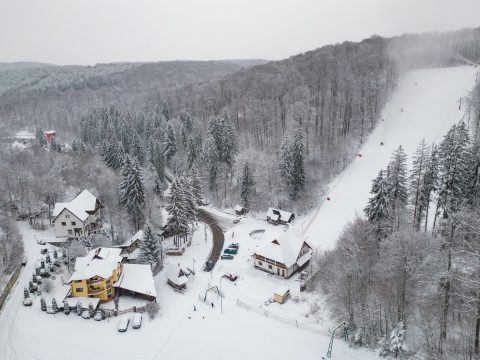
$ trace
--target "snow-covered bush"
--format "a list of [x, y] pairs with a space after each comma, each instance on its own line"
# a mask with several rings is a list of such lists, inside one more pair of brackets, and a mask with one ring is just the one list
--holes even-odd
[[159, 312], [160, 308], [160, 306], [154, 301], [150, 302], [146, 305], [146, 311], [151, 321], [152, 320], [153, 320]]

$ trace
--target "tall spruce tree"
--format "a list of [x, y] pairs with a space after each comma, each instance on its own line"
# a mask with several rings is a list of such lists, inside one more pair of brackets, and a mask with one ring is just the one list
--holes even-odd
[[191, 189], [192, 195], [198, 207], [199, 206], [204, 204], [205, 193], [204, 195], [202, 183], [196, 167], [192, 167], [189, 171], [188, 176], [189, 182]]
[[304, 137], [303, 132], [300, 126], [298, 126], [293, 136], [291, 153], [292, 157], [292, 172], [290, 188], [290, 197], [294, 200], [298, 199], [299, 195], [304, 191], [305, 187], [305, 175], [304, 162], [305, 158], [304, 143]]
[[187, 209], [188, 204], [186, 202], [184, 193], [179, 179], [175, 179], [172, 183], [170, 189], [170, 195], [168, 203], [165, 209], [168, 211], [167, 226], [168, 232], [173, 235], [179, 234], [183, 234], [188, 232], [188, 223], [189, 221]]
[[138, 163], [135, 159], [131, 159], [127, 156], [121, 171], [123, 180], [119, 185], [119, 195], [120, 203], [126, 208], [128, 212], [133, 218], [136, 230], [140, 229], [140, 222], [142, 218], [145, 199], [145, 189], [141, 169]]
[[254, 185], [255, 183], [253, 173], [249, 164], [247, 160], [243, 166], [242, 173], [240, 179], [240, 191], [241, 205], [247, 209], [251, 209], [254, 193]]
[[425, 174], [427, 170], [427, 166], [429, 155], [429, 148], [424, 139], [423, 139], [418, 146], [413, 157], [412, 168], [410, 172], [410, 185], [411, 201], [414, 209], [413, 220], [413, 224], [415, 229], [419, 230], [422, 221], [424, 217], [425, 208], [423, 206], [424, 202], [423, 196], [425, 195], [424, 186]]
[[364, 212], [369, 222], [376, 226], [376, 231], [378, 236], [382, 236], [386, 233], [383, 228], [385, 223], [389, 218], [390, 214], [390, 208], [389, 199], [386, 186], [386, 180], [384, 174], [384, 170], [380, 170], [376, 178], [373, 180], [371, 192], [372, 196], [369, 200]]
[[160, 257], [160, 253], [161, 249], [159, 241], [155, 236], [152, 231], [151, 226], [147, 225], [144, 230], [144, 235], [140, 243], [140, 255], [142, 260], [147, 263], [152, 264], [156, 263]]
[[408, 201], [407, 178], [407, 174], [406, 155], [401, 145], [392, 155], [391, 161], [388, 165], [385, 181], [386, 189], [388, 200], [391, 225], [393, 230], [398, 230]]
[[163, 144], [163, 152], [164, 156], [167, 161], [170, 161], [177, 151], [177, 148], [175, 134], [174, 129], [170, 121], [167, 126], [165, 137]]

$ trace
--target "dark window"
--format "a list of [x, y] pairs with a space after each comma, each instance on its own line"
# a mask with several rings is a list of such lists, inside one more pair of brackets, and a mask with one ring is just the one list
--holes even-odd
[[259, 260], [259, 265], [263, 265], [264, 264], [260, 261]]
[[272, 265], [268, 265], [268, 268], [271, 269], [272, 269]]
[[77, 288], [76, 291], [79, 292], [83, 292], [83, 288]]
[[71, 222], [71, 225], [74, 226], [76, 225], [76, 222]]
[[66, 226], [66, 222], [62, 222], [60, 223], [64, 226]]

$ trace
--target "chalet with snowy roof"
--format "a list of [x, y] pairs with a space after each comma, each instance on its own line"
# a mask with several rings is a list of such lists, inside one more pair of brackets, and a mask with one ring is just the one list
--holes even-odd
[[280, 224], [284, 225], [287, 224], [291, 223], [294, 219], [296, 214], [270, 207], [267, 212], [267, 221], [275, 225]]
[[117, 246], [118, 247], [122, 249], [122, 255], [125, 254], [130, 254], [140, 247], [140, 244], [144, 236], [144, 232], [140, 229], [129, 239], [123, 243]]
[[56, 131], [54, 130], [47, 130], [49, 131], [45, 131], [44, 133], [47, 143], [50, 144], [52, 140], [56, 137]]
[[178, 290], [185, 289], [188, 281], [188, 279], [185, 273], [177, 263], [177, 265], [170, 263], [169, 262], [167, 269], [167, 283], [175, 289]]
[[248, 213], [248, 209], [247, 209], [244, 207], [240, 205], [236, 205], [235, 208], [235, 214], [238, 215], [246, 215], [244, 214]]
[[308, 243], [296, 230], [289, 230], [275, 238], [258, 249], [254, 255], [254, 266], [259, 269], [285, 278], [289, 277], [308, 262], [312, 256], [312, 248]]
[[97, 229], [101, 226], [101, 209], [103, 206], [101, 202], [92, 194], [87, 190], [83, 190], [75, 199], [67, 203], [56, 203], [53, 212], [53, 221], [56, 237], [78, 237], [82, 235], [86, 235]]
[[140, 297], [149, 301], [156, 301], [157, 295], [153, 276], [150, 265], [140, 264], [133, 264], [127, 263], [123, 265], [123, 270], [118, 281], [113, 285], [122, 295], [126, 294], [138, 297]]
[[77, 258], [75, 264], [74, 271], [68, 283], [71, 287], [71, 292], [73, 297], [82, 297], [97, 298], [103, 302], [111, 300], [115, 295], [114, 283], [118, 281], [122, 273], [123, 268], [122, 259], [120, 255], [121, 249], [117, 248], [102, 248], [91, 249], [86, 256]]

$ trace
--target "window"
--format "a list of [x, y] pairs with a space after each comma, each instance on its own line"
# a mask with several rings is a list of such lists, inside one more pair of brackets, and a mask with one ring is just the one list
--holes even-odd
[[73, 226], [77, 225], [75, 224], [77, 223], [72, 221], [71, 224]]
[[69, 219], [70, 217], [70, 215], [69, 214], [65, 214], [65, 218]]
[[264, 264], [260, 261], [258, 262], [261, 267], [262, 265]]
[[272, 265], [268, 265], [268, 268], [271, 269], [272, 269]]
[[81, 280], [75, 280], [76, 283], [81, 283], [83, 281]]
[[83, 292], [83, 288], [77, 288], [76, 291], [79, 292]]
[[68, 231], [69, 236], [70, 235], [74, 234], [73, 233], [73, 232], [70, 228]]
[[66, 222], [61, 222], [62, 226], [66, 226]]

